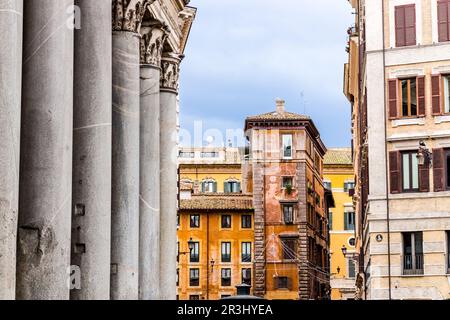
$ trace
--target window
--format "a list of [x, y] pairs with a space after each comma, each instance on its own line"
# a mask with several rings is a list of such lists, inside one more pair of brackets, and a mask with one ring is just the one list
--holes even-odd
[[217, 191], [217, 182], [211, 179], [209, 179], [203, 181], [201, 186], [202, 188], [202, 193], [216, 193]]
[[[449, 190], [450, 190], [450, 150], [446, 150], [445, 153], [445, 162], [444, 167], [445, 165], [446, 181], [446, 189]], [[435, 175], [438, 175], [436, 171]]]
[[227, 268], [221, 270], [221, 286], [224, 287], [231, 286], [231, 269]]
[[402, 184], [404, 192], [410, 192], [419, 191], [419, 168], [417, 156], [417, 152], [406, 152], [402, 153]]
[[252, 272], [251, 268], [244, 268], [246, 269], [242, 269], [242, 282], [243, 284], [252, 285]]
[[330, 211], [328, 215], [328, 229], [331, 231], [333, 228], [333, 213]]
[[232, 224], [231, 221], [231, 215], [222, 215], [221, 218], [221, 227], [224, 229], [230, 229]]
[[221, 258], [222, 262], [231, 262], [231, 243], [229, 242], [223, 242], [221, 245]]
[[439, 42], [441, 42], [450, 41], [450, 1], [448, 0], [440, 0], [442, 1], [438, 1], [438, 24]]
[[190, 251], [190, 262], [193, 263], [198, 263], [199, 261], [199, 251], [200, 253], [199, 246], [199, 242], [194, 242], [191, 244]]
[[198, 295], [190, 295], [189, 298], [189, 300], [194, 300], [192, 301], [200, 300], [200, 296]]
[[323, 184], [325, 189], [332, 190], [332, 183], [329, 181], [324, 181]]
[[399, 84], [400, 88], [399, 93], [399, 97], [402, 114], [403, 117], [414, 117], [418, 116], [417, 92], [417, 85], [416, 78], [412, 78], [406, 79], [399, 80]]
[[282, 135], [283, 151], [283, 158], [288, 159], [292, 158], [293, 156], [293, 146], [292, 148], [293, 143], [293, 139], [292, 135]]
[[345, 193], [350, 192], [348, 191], [355, 188], [355, 184], [354, 181], [348, 181], [344, 183], [344, 192], [347, 192]]
[[198, 287], [200, 285], [199, 276], [199, 269], [190, 269], [190, 282], [189, 282], [191, 287]]
[[200, 226], [200, 215], [196, 214], [192, 214], [194, 215], [190, 215], [190, 228], [199, 228]]
[[242, 218], [241, 225], [242, 229], [251, 229], [252, 227], [252, 216], [250, 215], [242, 215], [241, 220]]
[[348, 212], [344, 212], [344, 230], [348, 231], [351, 230], [355, 230], [355, 212], [349, 211]]
[[297, 254], [297, 241], [296, 239], [284, 238], [285, 239], [281, 239], [282, 248], [283, 260], [296, 260]]
[[180, 151], [179, 156], [181, 158], [193, 158], [195, 157], [195, 153], [193, 152], [186, 152]]
[[415, 5], [414, 4], [410, 5], [396, 6], [395, 9], [395, 23], [396, 45], [398, 47], [409, 46], [416, 45], [416, 18]]
[[422, 232], [415, 232], [411, 233], [403, 233], [403, 274], [408, 275], [419, 275], [423, 274], [423, 237]]
[[247, 263], [247, 262], [251, 262], [252, 258], [252, 255], [251, 250], [252, 244], [249, 242], [243, 242], [242, 245], [242, 262]]
[[347, 258], [348, 274], [348, 278], [355, 278], [356, 274], [356, 269], [355, 262], [353, 258], [349, 258], [348, 260]]
[[217, 158], [219, 157], [219, 153], [217, 152], [202, 152], [201, 155], [202, 158]]
[[283, 177], [282, 180], [282, 188], [284, 189], [289, 188], [287, 187], [293, 188], [293, 178], [291, 177]]
[[450, 75], [446, 75], [441, 77], [443, 82], [442, 86], [443, 90], [443, 94], [444, 104], [443, 102], [444, 108], [444, 112], [446, 113], [450, 113]]
[[447, 273], [450, 274], [450, 231], [448, 231], [446, 232], [447, 236], [447, 269], [448, 269]]
[[227, 193], [239, 193], [241, 190], [240, 182], [236, 181], [228, 181], [224, 182], [224, 192]]
[[349, 246], [354, 247], [355, 247], [356, 243], [356, 239], [353, 237], [351, 237], [348, 241]]
[[294, 212], [294, 205], [292, 204], [284, 204], [286, 205], [282, 205], [284, 222], [286, 224], [293, 224]]
[[277, 277], [275, 278], [276, 282], [276, 289], [288, 289], [289, 285], [289, 281], [288, 277]]

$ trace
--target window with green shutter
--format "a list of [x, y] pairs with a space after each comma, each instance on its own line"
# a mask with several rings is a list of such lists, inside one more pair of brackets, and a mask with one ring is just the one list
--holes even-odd
[[355, 213], [353, 212], [345, 212], [344, 215], [344, 230], [355, 230]]

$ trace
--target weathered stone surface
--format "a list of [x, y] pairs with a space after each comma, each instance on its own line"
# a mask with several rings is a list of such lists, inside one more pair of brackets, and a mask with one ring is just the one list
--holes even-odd
[[73, 0], [26, 0], [24, 4], [24, 32], [22, 118], [20, 192], [17, 267], [17, 299], [69, 299], [68, 272], [70, 261], [70, 244], [72, 173], [73, 94], [73, 31], [68, 24], [72, 14], [69, 9], [73, 6]]
[[22, 41], [23, 7], [23, 0], [0, 0], [0, 30], [4, 30], [0, 35], [0, 159], [0, 300], [15, 299], [17, 217], [18, 209], [19, 183], [20, 136], [21, 97]]
[[111, 288], [111, 299], [118, 300], [138, 299], [139, 238], [139, 156], [140, 86], [139, 35], [131, 32], [113, 31], [113, 95], [112, 160], [112, 209]]
[[89, 300], [87, 299], [104, 300], [110, 298], [111, 211], [111, 154], [112, 90], [111, 86], [112, 72], [111, 0], [76, 0], [75, 4], [80, 7], [82, 28], [75, 31], [75, 68], [74, 91], [74, 128], [72, 234], [72, 264], [81, 268], [81, 290], [75, 289], [71, 291], [71, 299]]

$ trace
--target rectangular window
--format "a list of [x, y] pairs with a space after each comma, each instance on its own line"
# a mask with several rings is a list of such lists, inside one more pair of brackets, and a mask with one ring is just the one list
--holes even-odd
[[323, 184], [325, 189], [332, 190], [332, 183], [329, 181], [324, 181]]
[[246, 269], [242, 269], [242, 282], [243, 284], [252, 285], [252, 272], [251, 268], [244, 268]]
[[242, 262], [246, 263], [251, 262], [252, 258], [251, 248], [252, 246], [250, 242], [243, 242], [242, 245]]
[[276, 280], [276, 288], [279, 289], [288, 289], [288, 286], [289, 282], [288, 277], [277, 277]]
[[419, 191], [419, 167], [418, 163], [417, 152], [406, 152], [402, 153], [402, 164], [403, 192], [412, 192]]
[[190, 269], [190, 273], [189, 282], [191, 287], [198, 287], [200, 284], [200, 273], [199, 269]]
[[231, 262], [231, 243], [229, 242], [223, 242], [221, 245], [221, 261], [225, 263]]
[[293, 239], [286, 238], [282, 239], [281, 238], [282, 252], [283, 256], [283, 260], [296, 260], [297, 254], [297, 239]]
[[333, 213], [330, 211], [328, 215], [328, 229], [331, 231], [333, 228]]
[[418, 117], [417, 89], [417, 83], [416, 78], [411, 78], [409, 79], [405, 79], [399, 80], [399, 84], [400, 88], [399, 93], [399, 99], [403, 117]]
[[349, 258], [348, 260], [347, 258], [348, 272], [348, 278], [350, 278], [352, 279], [356, 277], [356, 269], [355, 262], [353, 258]]
[[190, 228], [199, 228], [200, 226], [200, 215], [196, 214], [192, 214], [194, 215], [190, 215]]
[[443, 42], [450, 41], [450, 1], [448, 0], [441, 0], [437, 2], [438, 8], [438, 24], [439, 42]]
[[415, 232], [411, 233], [403, 233], [403, 275], [422, 275], [424, 270], [423, 269], [424, 262], [423, 257], [423, 237], [422, 232]]
[[396, 6], [395, 9], [395, 23], [396, 45], [398, 47], [409, 46], [416, 45], [416, 18], [415, 5], [414, 4], [410, 5]]
[[202, 189], [202, 193], [216, 193], [217, 191], [217, 182], [212, 180], [204, 180], [201, 185]]
[[241, 190], [240, 183], [237, 181], [226, 181], [224, 184], [224, 192], [227, 193], [239, 193]]
[[349, 211], [344, 213], [344, 228], [346, 231], [355, 230], [355, 212]]
[[290, 204], [286, 204], [282, 206], [283, 212], [284, 223], [287, 224], [293, 224], [294, 214], [294, 205]]
[[450, 190], [450, 150], [447, 150], [445, 154], [445, 167], [446, 185], [446, 189], [449, 190]]
[[282, 180], [282, 188], [285, 189], [289, 187], [292, 189], [293, 187], [293, 177], [283, 177]]
[[355, 183], [352, 181], [348, 181], [344, 183], [344, 192], [348, 193], [349, 191], [350, 190], [355, 188]]
[[199, 261], [199, 256], [200, 250], [199, 246], [200, 246], [199, 242], [192, 242], [192, 244], [190, 244], [190, 262], [193, 263], [198, 263]]
[[450, 113], [450, 75], [446, 75], [441, 77], [443, 82], [442, 86], [444, 103], [444, 112], [446, 113]]
[[180, 151], [179, 156], [181, 158], [193, 158], [195, 157], [195, 153], [193, 152], [186, 152]]
[[293, 139], [292, 135], [282, 135], [283, 151], [283, 158], [287, 159], [291, 159], [293, 156]]
[[219, 157], [219, 153], [217, 152], [202, 152], [201, 155], [202, 158], [217, 158]]
[[252, 216], [250, 215], [242, 215], [241, 220], [242, 218], [241, 225], [242, 229], [251, 229], [252, 227]]
[[221, 218], [221, 227], [224, 229], [231, 229], [231, 224], [232, 226], [231, 219], [231, 215], [222, 215]]
[[227, 268], [221, 270], [221, 285], [222, 287], [226, 287], [231, 286], [231, 269]]
[[450, 231], [448, 231], [446, 232], [447, 238], [447, 271], [448, 269], [447, 274], [450, 274]]

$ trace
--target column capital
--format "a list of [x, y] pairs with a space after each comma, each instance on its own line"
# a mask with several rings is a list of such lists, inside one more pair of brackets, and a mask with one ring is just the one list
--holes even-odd
[[161, 61], [164, 45], [165, 42], [169, 34], [168, 27], [163, 24], [159, 23], [155, 25], [146, 26], [142, 26], [141, 30], [140, 55], [140, 61], [141, 65], [148, 65], [159, 68], [161, 65]]
[[130, 32], [139, 33], [142, 21], [146, 10], [148, 6], [156, 0], [113, 0], [112, 5], [112, 27], [113, 31], [126, 31]]
[[179, 86], [179, 76], [180, 64], [184, 56], [179, 54], [170, 53], [162, 55], [161, 64], [161, 83], [160, 85], [162, 90], [178, 92]]

